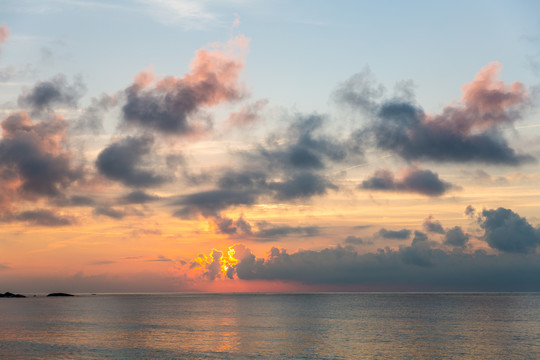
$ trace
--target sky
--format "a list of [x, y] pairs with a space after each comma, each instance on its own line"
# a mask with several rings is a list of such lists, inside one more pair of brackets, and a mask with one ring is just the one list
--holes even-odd
[[94, 0], [5, 0], [0, 5], [0, 291], [35, 293], [59, 291], [76, 293], [302, 291], [540, 291], [540, 171], [540, 22], [538, 1], [373, 1], [189, 0], [122, 0], [113, 2]]

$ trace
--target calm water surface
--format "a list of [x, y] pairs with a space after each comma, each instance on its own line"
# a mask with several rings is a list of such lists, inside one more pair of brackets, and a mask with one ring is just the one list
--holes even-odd
[[180, 359], [473, 359], [540, 359], [540, 294], [459, 294], [348, 293], [344, 294], [243, 294], [105, 295], [58, 298], [39, 297], [22, 299], [0, 299], [0, 359], [141, 359], [149, 358]]

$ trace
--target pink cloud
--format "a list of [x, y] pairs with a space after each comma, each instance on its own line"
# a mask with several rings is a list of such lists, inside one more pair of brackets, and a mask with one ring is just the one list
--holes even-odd
[[502, 66], [499, 62], [493, 62], [481, 69], [472, 82], [464, 84], [461, 90], [463, 94], [460, 103], [449, 105], [444, 108], [441, 114], [427, 117], [429, 127], [451, 130], [464, 134], [469, 134], [476, 130], [482, 131], [503, 124], [510, 124], [519, 118], [519, 106], [525, 103], [527, 99], [527, 92], [524, 85], [519, 82], [507, 84], [499, 79]]
[[135, 124], [169, 133], [190, 133], [197, 129], [197, 124], [190, 117], [204, 107], [217, 105], [224, 102], [242, 99], [247, 94], [240, 81], [240, 73], [244, 66], [244, 57], [248, 50], [249, 40], [242, 34], [231, 39], [225, 44], [216, 43], [211, 45], [211, 49], [201, 49], [196, 51], [195, 57], [191, 63], [189, 72], [182, 77], [169, 76], [155, 81], [155, 76], [151, 68], [135, 75], [134, 84], [125, 90], [127, 101], [123, 108], [124, 119], [129, 123]]
[[262, 99], [255, 102], [256, 103], [249, 104], [241, 108], [240, 111], [231, 113], [228, 119], [228, 123], [232, 125], [240, 126], [244, 126], [255, 122], [259, 119], [261, 110], [268, 104], [268, 99]]
[[10, 35], [10, 31], [8, 27], [4, 24], [3, 23], [0, 27], [0, 43], [4, 43], [9, 36]]

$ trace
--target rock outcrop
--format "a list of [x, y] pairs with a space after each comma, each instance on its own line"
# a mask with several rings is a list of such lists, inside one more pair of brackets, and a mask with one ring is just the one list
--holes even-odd
[[0, 294], [0, 298], [24, 298], [27, 296], [19, 294], [14, 294], [10, 292], [5, 292], [4, 294]]

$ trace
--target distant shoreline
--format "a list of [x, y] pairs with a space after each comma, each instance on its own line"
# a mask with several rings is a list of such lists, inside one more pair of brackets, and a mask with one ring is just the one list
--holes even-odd
[[[6, 292], [2, 294], [0, 292], [0, 298], [25, 298], [28, 296], [24, 295], [15, 293], [8, 292]], [[65, 293], [58, 292], [56, 293], [50, 293], [45, 296], [48, 297], [72, 297], [76, 295]], [[34, 298], [37, 295], [33, 295]]]

